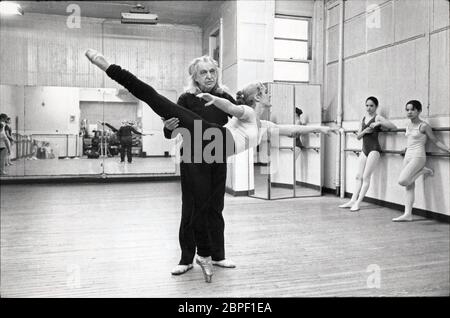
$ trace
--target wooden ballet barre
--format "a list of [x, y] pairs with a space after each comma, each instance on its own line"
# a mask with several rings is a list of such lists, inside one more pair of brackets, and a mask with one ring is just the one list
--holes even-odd
[[281, 146], [279, 147], [278, 148], [278, 149], [283, 150], [292, 150], [295, 148], [291, 146]]
[[[437, 152], [426, 152], [427, 157], [428, 156], [439, 157], [450, 157], [450, 155], [449, 153]], [[382, 150], [381, 153], [392, 154], [399, 154], [403, 156], [405, 155], [405, 151], [403, 150]], [[354, 152], [357, 156], [362, 150], [360, 149], [347, 148], [343, 150], [346, 152]]]
[[[313, 150], [317, 152], [318, 154], [320, 150], [320, 147], [308, 146], [304, 146], [300, 148], [300, 149], [304, 150], [302, 149], [309, 150]], [[282, 147], [278, 147], [278, 149], [283, 150], [295, 150], [293, 149], [297, 147], [287, 146], [280, 146]]]
[[[399, 129], [381, 130], [380, 129], [380, 133], [390, 133], [405, 132], [406, 130], [406, 128], [399, 128]], [[450, 127], [435, 127], [437, 128], [432, 128], [433, 131], [450, 131]], [[357, 130], [345, 130], [344, 132], [345, 134], [350, 133], [355, 133], [355, 134], [359, 131]]]

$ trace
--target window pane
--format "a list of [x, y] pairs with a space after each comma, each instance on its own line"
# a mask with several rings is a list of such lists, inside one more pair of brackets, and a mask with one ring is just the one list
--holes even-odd
[[288, 38], [297, 39], [308, 40], [308, 21], [306, 20], [291, 19], [281, 18], [275, 18], [274, 25], [274, 37]]
[[309, 63], [290, 62], [274, 61], [274, 80], [287, 81], [298, 81], [305, 82], [309, 81]]
[[308, 42], [303, 42], [284, 40], [274, 40], [274, 58], [293, 59], [298, 59], [307, 60], [308, 54]]

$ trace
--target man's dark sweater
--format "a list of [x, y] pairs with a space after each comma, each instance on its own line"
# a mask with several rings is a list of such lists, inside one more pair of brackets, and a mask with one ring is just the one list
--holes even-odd
[[[178, 98], [177, 104], [190, 110], [196, 113], [204, 119], [209, 122], [222, 126], [226, 124], [231, 116], [213, 105], [209, 106], [205, 106], [206, 101], [202, 99], [197, 97], [193, 94], [189, 93], [184, 93]], [[212, 93], [213, 95], [224, 98], [236, 105], [236, 101], [229, 94], [225, 93]], [[164, 134], [165, 138], [170, 139], [172, 131], [169, 130], [164, 127]], [[191, 162], [194, 162], [194, 142], [191, 142]], [[207, 140], [203, 142], [203, 146], [212, 141]], [[181, 154], [183, 154], [183, 149], [181, 149]]]
[[141, 135], [143, 134], [136, 130], [131, 126], [127, 125], [119, 128], [117, 134], [121, 143], [125, 143], [130, 144], [132, 143], [132, 133], [139, 134], [137, 135]]

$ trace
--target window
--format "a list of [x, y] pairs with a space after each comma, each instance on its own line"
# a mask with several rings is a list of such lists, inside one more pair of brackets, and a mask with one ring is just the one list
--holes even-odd
[[297, 17], [281, 15], [275, 15], [274, 24], [274, 81], [279, 82], [309, 82], [309, 63], [311, 59], [311, 47], [310, 24], [310, 18]]
[[216, 29], [213, 33], [212, 32], [209, 38], [209, 46], [210, 50], [209, 54], [219, 65], [219, 67], [221, 67], [220, 62], [220, 29]]

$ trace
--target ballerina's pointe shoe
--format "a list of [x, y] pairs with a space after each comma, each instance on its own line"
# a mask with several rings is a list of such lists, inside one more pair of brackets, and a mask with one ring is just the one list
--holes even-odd
[[93, 49], [88, 49], [87, 51], [86, 49], [85, 55], [89, 60], [90, 62], [98, 67], [104, 71], [109, 67], [109, 64], [101, 53]]
[[210, 283], [211, 283], [213, 272], [212, 262], [211, 257], [205, 257], [197, 256], [196, 259], [196, 263], [201, 267], [205, 280], [205, 282]]
[[350, 211], [355, 212], [360, 210], [360, 209], [359, 205], [355, 204], [350, 208]]

